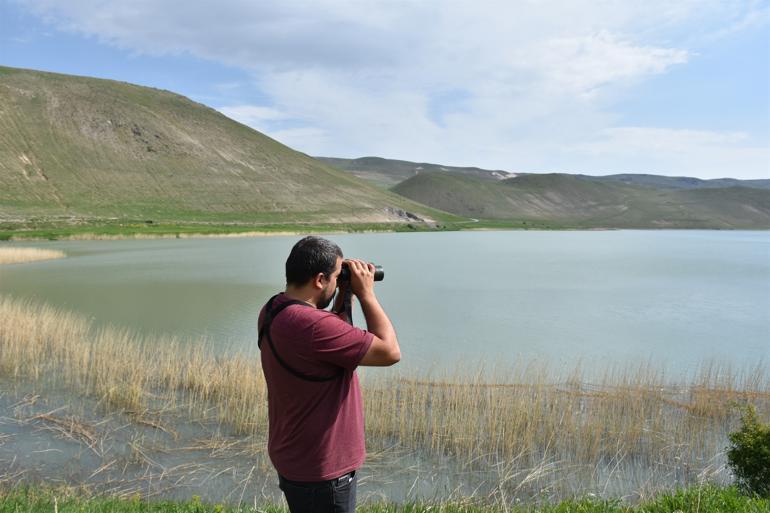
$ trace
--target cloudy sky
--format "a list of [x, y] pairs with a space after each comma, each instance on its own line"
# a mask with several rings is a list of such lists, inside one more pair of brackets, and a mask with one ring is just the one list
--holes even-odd
[[314, 155], [345, 157], [376, 156], [409, 160], [530, 172], [575, 172], [599, 175], [626, 172], [703, 177], [770, 178], [770, 3], [766, 0], [558, 0], [377, 0], [219, 0], [213, 3], [176, 0], [0, 0], [0, 65], [116, 79], [175, 91], [212, 107], [296, 149]]

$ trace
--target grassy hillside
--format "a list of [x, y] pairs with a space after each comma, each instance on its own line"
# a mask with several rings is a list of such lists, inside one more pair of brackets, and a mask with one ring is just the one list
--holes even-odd
[[395, 186], [392, 190], [416, 201], [463, 216], [486, 219], [541, 223], [546, 222], [579, 228], [601, 227], [612, 228], [727, 228], [770, 229], [770, 190], [742, 187], [678, 189], [674, 188], [666, 189], [627, 184], [617, 181], [597, 181], [566, 174], [524, 175], [497, 181], [484, 180], [473, 177], [436, 172], [419, 174]]
[[65, 222], [113, 223], [121, 219], [152, 220], [156, 223], [199, 223], [234, 224], [311, 222], [316, 223], [358, 223], [417, 222], [408, 212], [422, 219], [442, 219], [445, 215], [378, 188], [287, 147], [207, 107], [171, 92], [112, 81], [0, 67], [0, 229], [34, 225], [54, 226]]

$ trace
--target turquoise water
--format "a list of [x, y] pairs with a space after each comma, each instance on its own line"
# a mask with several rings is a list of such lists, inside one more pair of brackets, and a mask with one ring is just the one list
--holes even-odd
[[[330, 235], [349, 257], [363, 258], [385, 266], [386, 278], [376, 288], [380, 300], [396, 326], [402, 348], [402, 367], [439, 370], [467, 364], [493, 366], [540, 360], [569, 368], [580, 362], [586, 370], [650, 361], [679, 373], [694, 369], [699, 363], [710, 360], [742, 367], [770, 361], [770, 233], [711, 231], [577, 231], [573, 232], [493, 231], [479, 232]], [[69, 255], [63, 260], [0, 266], [0, 293], [44, 301], [93, 317], [97, 321], [127, 326], [148, 333], [173, 333], [189, 339], [206, 338], [221, 348], [256, 349], [255, 317], [264, 301], [283, 288], [283, 263], [297, 237], [268, 237], [14, 243], [20, 245], [61, 249]], [[365, 325], [359, 310], [355, 322]]]

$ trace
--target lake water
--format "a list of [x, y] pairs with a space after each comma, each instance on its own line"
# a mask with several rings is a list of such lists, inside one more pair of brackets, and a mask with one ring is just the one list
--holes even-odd
[[[770, 360], [770, 232], [676, 231], [491, 231], [439, 233], [329, 235], [348, 256], [370, 260], [384, 266], [387, 278], [376, 285], [377, 294], [397, 329], [402, 349], [402, 368], [439, 370], [467, 364], [506, 365], [522, 361], [548, 361], [557, 367], [572, 368], [579, 360], [588, 370], [649, 360], [678, 373], [692, 370], [701, 362], [712, 360], [742, 366]], [[93, 317], [96, 321], [131, 327], [147, 333], [174, 333], [186, 338], [206, 337], [222, 348], [256, 349], [255, 318], [261, 305], [284, 286], [283, 264], [297, 237], [267, 237], [13, 243], [17, 246], [56, 248], [69, 254], [64, 260], [0, 266], [0, 294], [39, 300]], [[363, 326], [363, 317], [358, 310], [355, 322]]]

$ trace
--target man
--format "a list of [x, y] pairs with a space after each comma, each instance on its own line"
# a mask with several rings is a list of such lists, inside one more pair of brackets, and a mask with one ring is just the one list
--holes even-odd
[[[305, 237], [294, 245], [286, 262], [286, 290], [271, 299], [259, 315], [261, 360], [268, 392], [269, 429], [268, 452], [279, 475], [279, 483], [292, 513], [313, 512], [353, 513], [356, 500], [356, 471], [363, 463], [365, 455], [363, 405], [356, 366], [390, 366], [400, 361], [400, 350], [395, 331], [374, 293], [374, 266], [359, 260], [343, 260], [343, 253], [335, 243], [319, 237]], [[368, 328], [363, 330], [350, 324], [345, 302], [350, 300], [350, 291], [359, 300]], [[350, 280], [340, 283], [337, 298], [331, 312], [324, 310], [334, 298], [343, 263], [349, 268]]]

